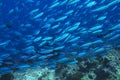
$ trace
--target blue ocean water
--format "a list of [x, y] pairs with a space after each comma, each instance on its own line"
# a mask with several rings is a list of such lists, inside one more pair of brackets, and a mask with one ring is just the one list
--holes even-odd
[[83, 58], [87, 59], [94, 58], [100, 56], [107, 55], [106, 51], [115, 48], [120, 48], [120, 0], [86, 0], [31, 0], [19, 0], [21, 1], [13, 0], [0, 0], [0, 74], [17, 71], [22, 69], [25, 68], [30, 68], [38, 66], [45, 67], [55, 68], [56, 64], [59, 63], [70, 64], [74, 64], [78, 62], [76, 58]]

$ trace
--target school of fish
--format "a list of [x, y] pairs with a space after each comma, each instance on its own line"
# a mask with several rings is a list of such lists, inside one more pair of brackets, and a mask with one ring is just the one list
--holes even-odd
[[120, 49], [120, 0], [10, 0], [9, 2], [6, 0], [0, 0], [0, 74], [3, 74], [11, 72], [22, 71], [22, 69], [31, 68], [38, 66], [44, 67], [55, 68], [58, 63], [68, 64], [74, 64], [78, 63], [78, 58], [93, 59], [100, 56], [106, 55], [108, 53], [105, 51], [115, 48]]

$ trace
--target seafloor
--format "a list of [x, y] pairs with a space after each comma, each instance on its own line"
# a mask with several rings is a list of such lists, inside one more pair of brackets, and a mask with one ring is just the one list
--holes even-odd
[[57, 69], [55, 70], [51, 70], [46, 68], [44, 69], [39, 68], [39, 67], [35, 69], [29, 69], [25, 71], [27, 72], [19, 73], [11, 73], [3, 75], [2, 74], [0, 80], [120, 80], [120, 49], [114, 49], [107, 52], [110, 54], [106, 54], [108, 55], [102, 57], [98, 57], [98, 58], [93, 60], [87, 61], [80, 59], [79, 58], [79, 63], [74, 65], [68, 65], [58, 64]]

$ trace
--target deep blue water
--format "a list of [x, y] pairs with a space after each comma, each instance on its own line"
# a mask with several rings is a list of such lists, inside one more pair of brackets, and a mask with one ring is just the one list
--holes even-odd
[[[120, 24], [120, 3], [117, 3], [104, 10], [93, 12], [91, 11], [108, 4], [112, 2], [112, 0], [106, 0], [102, 3], [101, 4], [101, 0], [93, 0], [97, 3], [91, 7], [86, 7], [87, 4], [83, 4], [87, 1], [81, 0], [78, 2], [74, 4], [69, 5], [69, 4], [68, 0], [65, 4], [51, 8], [50, 7], [53, 3], [55, 0], [33, 0], [33, 3], [28, 0], [19, 0], [21, 1], [13, 0], [0, 0], [0, 51], [0, 55], [4, 57], [0, 57], [0, 67], [1, 69], [0, 72], [5, 70], [1, 68], [6, 68], [12, 70], [21, 68], [21, 65], [25, 65], [26, 64], [30, 66], [43, 65], [49, 64], [53, 66], [60, 60], [65, 57], [70, 58], [65, 64], [70, 63], [68, 62], [74, 61], [79, 53], [84, 52], [85, 52], [88, 57], [86, 58], [88, 58], [95, 55], [89, 53], [94, 53], [94, 51], [100, 48], [105, 48], [105, 49], [102, 53], [106, 52], [106, 47], [111, 49], [120, 46], [120, 26], [116, 29], [111, 30], [111, 28], [118, 24]], [[45, 40], [41, 40], [37, 42], [33, 42], [35, 38], [39, 37], [40, 35], [43, 39], [48, 37], [52, 37], [52, 39], [45, 42], [45, 44], [40, 47], [38, 46]], [[101, 27], [102, 32], [95, 33], [91, 32], [90, 31], [89, 29], [98, 25], [102, 25], [102, 29]], [[60, 46], [64, 46], [64, 48], [60, 50], [53, 50], [52, 52], [48, 53], [53, 55], [49, 57], [48, 54], [41, 54], [43, 53], [40, 51], [45, 51], [51, 49], [53, 49]], [[104, 42], [96, 44], [95, 44], [86, 48], [82, 47], [82, 45], [91, 42], [98, 41], [96, 40], [101, 40]], [[55, 21], [59, 18], [66, 15], [64, 14], [69, 11], [73, 10], [72, 14], [68, 15], [66, 19], [58, 21]], [[30, 46], [34, 46], [34, 51], [29, 53], [25, 52], [26, 51], [22, 50]], [[72, 31], [66, 31], [69, 29], [73, 27], [77, 22], [80, 22], [79, 28], [76, 29]], [[55, 41], [57, 37], [61, 37], [66, 33], [68, 33], [70, 37], [67, 36], [66, 38], [61, 40]], [[35, 19], [34, 18], [34, 17], [41, 12], [45, 13], [43, 15]], [[75, 37], [79, 37], [81, 38], [77, 40], [72, 42], [68, 42], [72, 39], [77, 38]], [[106, 16], [107, 17], [103, 20], [97, 20], [97, 19], [102, 16]], [[31, 15], [30, 12], [35, 9], [40, 9]], [[55, 25], [56, 25], [59, 24], [59, 27], [55, 29], [50, 29]], [[106, 38], [103, 37], [109, 34], [113, 34], [114, 35]], [[56, 2], [62, 3], [62, 2], [66, 0], [56, 0]], [[48, 56], [47, 58], [38, 59], [42, 56]], [[109, 39], [114, 37], [114, 36], [118, 35], [117, 38], [110, 40]], [[7, 42], [6, 44], [2, 45], [3, 42]], [[10, 12], [13, 8], [13, 12], [10, 13]], [[73, 52], [77, 52], [74, 55]], [[7, 54], [8, 55], [3, 55], [3, 54]], [[72, 55], [72, 59], [71, 61], [71, 57]], [[83, 6], [80, 8], [78, 7]], [[83, 32], [86, 31], [85, 33]]]

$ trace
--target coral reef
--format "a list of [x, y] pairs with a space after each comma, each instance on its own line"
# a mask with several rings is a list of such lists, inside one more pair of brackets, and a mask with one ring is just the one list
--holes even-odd
[[0, 80], [120, 80], [120, 50], [114, 50], [114, 49], [107, 52], [110, 53], [105, 56], [100, 57], [100, 56], [97, 58], [93, 60], [87, 60], [87, 61], [80, 59], [77, 60], [80, 61], [76, 64], [72, 65], [58, 64], [56, 69], [55, 70], [47, 69], [49, 68], [42, 69], [39, 67], [35, 69], [29, 69], [24, 72], [20, 73], [16, 73], [1, 75], [1, 76]]
[[119, 50], [111, 50], [107, 52], [109, 53], [109, 54], [105, 56], [101, 57], [99, 57], [96, 59], [88, 61], [83, 61], [80, 59], [78, 64], [76, 65], [70, 65], [66, 67], [62, 66], [62, 68], [56, 68], [59, 70], [56, 70], [56, 71], [57, 74], [55, 75], [59, 76], [59, 79], [56, 80], [120, 80], [120, 56], [119, 52], [120, 54]]
[[26, 72], [22, 73], [14, 73], [13, 75], [15, 76], [14, 80], [55, 80], [54, 77], [55, 76], [54, 73], [56, 71], [52, 70], [47, 69], [49, 68], [42, 69], [39, 67], [36, 69], [28, 69]]

